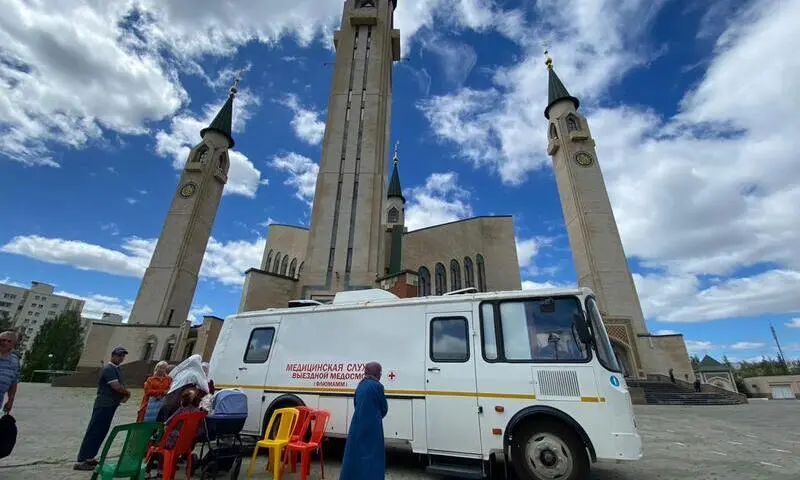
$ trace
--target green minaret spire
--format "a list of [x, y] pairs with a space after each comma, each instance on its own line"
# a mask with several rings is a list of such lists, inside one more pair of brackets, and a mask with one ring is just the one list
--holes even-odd
[[233, 106], [233, 101], [238, 91], [239, 78], [236, 78], [232, 87], [231, 87], [229, 96], [225, 103], [211, 123], [208, 127], [200, 131], [201, 137], [203, 137], [207, 131], [215, 131], [225, 136], [228, 140], [230, 144], [229, 148], [233, 148], [235, 144], [232, 134]]
[[548, 84], [548, 104], [544, 111], [545, 118], [549, 119], [549, 111], [555, 103], [561, 100], [568, 100], [572, 102], [576, 109], [579, 108], [580, 102], [576, 97], [571, 96], [566, 88], [553, 69], [553, 62], [547, 51], [545, 51], [546, 59], [545, 63], [547, 67], [549, 79]]

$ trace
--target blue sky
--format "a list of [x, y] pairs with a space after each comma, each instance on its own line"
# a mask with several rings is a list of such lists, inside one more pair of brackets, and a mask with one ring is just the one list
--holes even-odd
[[[401, 174], [411, 229], [483, 214], [514, 214], [521, 271], [527, 286], [574, 284], [575, 279], [556, 188], [546, 151], [546, 78], [541, 43], [550, 41], [556, 69], [587, 117], [651, 332], [684, 332], [691, 351], [746, 359], [775, 354], [768, 323], [776, 325], [788, 357], [800, 357], [800, 221], [800, 165], [799, 161], [800, 57], [783, 53], [796, 34], [791, 19], [800, 17], [800, 0], [724, 1], [576, 1], [401, 0], [395, 18], [403, 36], [403, 61], [395, 65], [391, 142], [400, 141]], [[35, 279], [87, 299], [87, 311], [128, 313], [162, 224], [185, 156], [224, 99], [236, 71], [244, 72], [235, 114], [236, 149], [192, 311], [225, 317], [237, 310], [244, 270], [259, 265], [268, 222], [307, 224], [324, 127], [333, 56], [331, 36], [341, 18], [341, 2], [317, 0], [138, 2], [17, 1], [0, 20], [0, 86], [5, 91], [0, 106], [0, 201], [4, 205], [0, 235], [0, 282], [26, 284]]]

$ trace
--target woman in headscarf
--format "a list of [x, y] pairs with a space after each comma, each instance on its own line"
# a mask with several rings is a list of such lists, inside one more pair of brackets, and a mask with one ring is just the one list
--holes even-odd
[[148, 405], [151, 399], [155, 401], [160, 401], [167, 393], [170, 387], [172, 380], [167, 374], [168, 363], [165, 361], [161, 361], [156, 364], [152, 377], [151, 375], [144, 383], [144, 395], [137, 413], [137, 422], [141, 422], [145, 420], [145, 415], [148, 409]]
[[202, 357], [196, 354], [189, 357], [175, 367], [170, 373], [172, 382], [167, 394], [164, 398], [164, 402], [158, 413], [156, 421], [161, 422], [165, 422], [181, 405], [181, 396], [184, 390], [192, 388], [198, 388], [201, 397], [207, 395], [209, 391], [208, 381], [202, 367]]
[[209, 390], [208, 393], [212, 395], [215, 393], [215, 388], [213, 380], [210, 378], [209, 374], [209, 370], [210, 366], [208, 362], [203, 362], [201, 365], [204, 372], [208, 381]]
[[340, 480], [383, 480], [385, 476], [385, 447], [384, 442], [383, 419], [389, 410], [383, 386], [380, 382], [382, 371], [381, 365], [376, 362], [370, 362], [365, 367], [364, 377], [356, 388], [354, 402], [354, 410], [347, 438], [342, 468], [340, 472]]

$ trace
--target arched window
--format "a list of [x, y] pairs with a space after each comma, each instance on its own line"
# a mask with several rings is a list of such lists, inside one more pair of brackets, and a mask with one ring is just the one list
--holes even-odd
[[450, 263], [451, 282], [451, 286], [453, 291], [461, 289], [461, 272], [460, 266], [458, 260], [452, 259]]
[[472, 260], [469, 256], [464, 257], [464, 272], [465, 276], [464, 283], [465, 288], [473, 287], [475, 286], [474, 273], [474, 268]]
[[435, 267], [435, 295], [442, 295], [447, 292], [447, 275], [445, 267], [442, 263], [437, 263]]
[[296, 258], [293, 258], [290, 264], [289, 269], [288, 276], [292, 277], [296, 277], [296, 272], [297, 262]]
[[272, 273], [276, 273], [277, 274], [279, 272], [281, 255], [279, 251], [278, 253], [276, 253], [272, 270]]
[[485, 269], [485, 263], [483, 255], [478, 254], [476, 257], [477, 268], [478, 282], [478, 291], [485, 292], [487, 288], [486, 284]]
[[167, 341], [162, 356], [162, 360], [170, 361], [174, 351], [176, 340], [174, 336], [171, 336]]
[[282, 260], [281, 262], [280, 269], [280, 273], [281, 275], [285, 275], [287, 274], [288, 262], [288, 255], [285, 255]]
[[421, 266], [418, 270], [419, 278], [419, 289], [418, 296], [422, 297], [425, 296], [429, 296], [431, 293], [431, 279], [429, 270], [425, 266]]
[[143, 361], [149, 361], [153, 358], [156, 348], [158, 342], [157, 341], [156, 337], [152, 336], [148, 338], [148, 339], [143, 348], [141, 359]]
[[571, 114], [567, 116], [566, 121], [568, 132], [576, 131], [580, 130], [580, 122], [576, 116], [572, 114]]
[[228, 161], [228, 157], [227, 152], [223, 152], [220, 156], [219, 159], [219, 163], [218, 167], [224, 172], [227, 172], [229, 162]]
[[551, 123], [550, 126], [550, 138], [553, 139], [558, 139], [557, 127], [556, 127], [555, 123]]
[[304, 264], [304, 262], [301, 262], [298, 268], [297, 273], [297, 277], [295, 278], [299, 278], [303, 270]]
[[274, 250], [270, 249], [267, 256], [264, 267], [264, 271], [269, 271], [270, 269], [273, 255], [273, 251]]
[[387, 219], [388, 223], [398, 223], [399, 221], [399, 210], [395, 207], [391, 207], [388, 212]]

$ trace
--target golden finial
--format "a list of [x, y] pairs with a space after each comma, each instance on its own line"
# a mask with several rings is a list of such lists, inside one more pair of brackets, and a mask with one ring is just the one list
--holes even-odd
[[544, 52], [545, 58], [546, 56], [545, 65], [546, 65], [548, 70], [552, 70], [553, 66], [553, 61], [549, 53], [550, 45], [550, 41], [548, 40], [543, 42], [542, 41], [542, 45], [545, 49]]
[[399, 140], [398, 140], [395, 145], [394, 154], [394, 164], [397, 165], [399, 161], [399, 144], [400, 144]]

